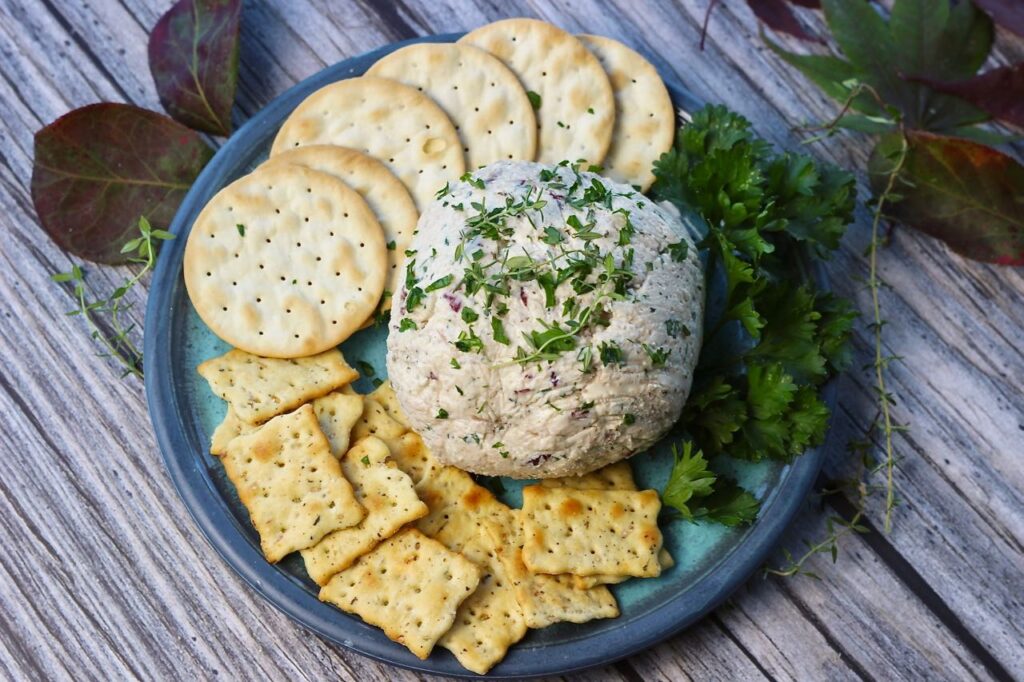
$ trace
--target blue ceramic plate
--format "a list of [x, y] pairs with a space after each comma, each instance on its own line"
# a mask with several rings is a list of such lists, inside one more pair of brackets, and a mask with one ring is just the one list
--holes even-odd
[[[317, 600], [317, 586], [308, 578], [297, 555], [273, 566], [260, 553], [258, 538], [219, 461], [208, 454], [209, 437], [227, 409], [194, 370], [201, 361], [227, 351], [227, 346], [204, 326], [188, 300], [181, 272], [186, 238], [199, 211], [216, 192], [263, 161], [281, 122], [307, 95], [329, 83], [361, 74], [382, 56], [407, 43], [397, 43], [329, 67], [288, 90], [241, 127], [219, 151], [191, 188], [170, 229], [178, 238], [164, 245], [152, 282], [145, 323], [145, 357], [147, 398], [156, 436], [173, 482], [199, 527], [228, 564], [266, 599], [310, 630], [362, 654], [410, 669], [471, 677], [448, 652], [438, 647], [428, 660], [422, 662], [403, 647], [388, 640], [380, 630]], [[812, 450], [790, 465], [734, 463], [724, 465], [763, 502], [759, 520], [745, 529], [728, 529], [717, 525], [674, 522], [663, 529], [676, 566], [655, 579], [634, 580], [612, 587], [621, 608], [621, 617], [582, 625], [562, 624], [529, 633], [489, 675], [496, 678], [559, 674], [605, 664], [644, 649], [690, 625], [717, 606], [762, 564], [806, 495], [819, 470], [823, 452]], [[363, 330], [341, 346], [348, 362], [365, 361], [384, 377], [386, 327]], [[662, 487], [672, 463], [667, 442], [631, 460], [640, 487]], [[684, 88], [668, 84], [676, 105], [691, 110], [700, 105]], [[506, 502], [518, 507], [521, 483], [504, 480]], [[420, 41], [450, 42], [459, 36], [446, 34]], [[362, 393], [373, 389], [365, 376], [357, 387]], [[826, 390], [826, 402], [834, 404], [834, 384]]]

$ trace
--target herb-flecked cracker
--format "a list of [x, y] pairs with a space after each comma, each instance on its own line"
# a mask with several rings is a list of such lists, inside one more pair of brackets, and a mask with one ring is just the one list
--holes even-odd
[[357, 441], [370, 436], [374, 436], [390, 444], [393, 440], [398, 438], [408, 431], [408, 427], [391, 417], [387, 410], [370, 395], [363, 397], [363, 411], [359, 418], [354, 425], [352, 431], [352, 439]]
[[406, 473], [417, 485], [432, 468], [441, 466], [434, 458], [420, 435], [410, 430], [398, 438], [391, 440], [388, 444], [391, 450], [392, 458], [400, 469]]
[[363, 410], [363, 397], [357, 394], [352, 395], [335, 391], [314, 400], [312, 405], [322, 430], [330, 444], [332, 453], [337, 457], [342, 457], [349, 448], [352, 429], [362, 414]]
[[615, 103], [611, 84], [598, 59], [575, 37], [548, 23], [534, 19], [514, 18], [488, 24], [466, 34], [457, 42], [473, 45], [493, 54], [516, 74], [526, 90], [533, 93], [539, 127], [539, 136], [537, 160], [544, 163], [585, 160], [592, 164], [601, 164], [611, 143], [615, 117]]
[[440, 645], [450, 650], [464, 667], [479, 674], [484, 674], [504, 657], [510, 647], [525, 636], [527, 627], [523, 613], [515, 595], [514, 585], [498, 555], [494, 540], [478, 525], [471, 526], [472, 535], [466, 536], [465, 529], [449, 523], [437, 534], [437, 539], [451, 549], [459, 552], [483, 569], [483, 576], [476, 590], [459, 608], [454, 625], [439, 641]]
[[[385, 292], [395, 293], [404, 275], [405, 253], [416, 227], [418, 212], [411, 196], [402, 182], [380, 161], [355, 149], [333, 145], [309, 145], [283, 152], [271, 158], [261, 168], [282, 163], [299, 165], [337, 177], [353, 188], [367, 203], [377, 218], [383, 230], [387, 248], [388, 274], [385, 285]], [[391, 308], [391, 296], [386, 295], [382, 298], [380, 309], [385, 311]]]
[[215, 334], [237, 348], [266, 357], [301, 357], [321, 352], [342, 343], [374, 313], [382, 294], [388, 270], [387, 251], [382, 228], [366, 201], [337, 177], [291, 164], [269, 165], [226, 186], [209, 201], [194, 223], [186, 244], [183, 269], [188, 296], [203, 321]]
[[230, 441], [239, 436], [250, 433], [258, 428], [258, 426], [241, 420], [229, 404], [224, 418], [214, 431], [211, 437], [210, 453], [218, 457], [224, 454]]
[[602, 163], [604, 174], [615, 180], [640, 187], [645, 192], [654, 182], [653, 164], [672, 147], [676, 132], [675, 114], [669, 93], [655, 67], [641, 55], [620, 42], [607, 37], [591, 35], [577, 35], [578, 39], [596, 56], [607, 73], [615, 96], [616, 114], [611, 146]]
[[[473, 526], [479, 523], [479, 519], [508, 510], [507, 506], [497, 500], [489, 490], [477, 484], [469, 474], [459, 468], [448, 466], [439, 466], [430, 469], [416, 485], [416, 491], [429, 508], [429, 514], [417, 521], [417, 527], [428, 536], [433, 536], [449, 523], [461, 525]], [[466, 536], [471, 533], [467, 529]]]
[[228, 402], [235, 415], [240, 419], [251, 424], [258, 424], [348, 384], [358, 378], [358, 373], [347, 364], [339, 350], [333, 349], [314, 356], [290, 359], [281, 359], [260, 357], [234, 348], [221, 356], [205, 361], [198, 366], [197, 371], [209, 384], [214, 393]]
[[578, 490], [563, 488], [549, 488], [534, 485], [523, 488], [523, 561], [532, 572], [554, 574], [570, 573], [583, 576], [602, 574], [653, 577], [661, 574], [657, 556], [662, 544], [662, 536], [657, 524], [657, 518], [661, 505], [657, 491], [639, 491]]
[[428, 514], [428, 508], [417, 496], [410, 478], [389, 461], [390, 454], [385, 442], [373, 437], [368, 437], [355, 443], [341, 459], [342, 470], [354, 488], [357, 499], [366, 510], [366, 516], [358, 525], [333, 532], [325, 537], [317, 544], [301, 552], [307, 572], [320, 585], [324, 585], [333, 575], [349, 566], [360, 556], [369, 551], [381, 541], [397, 532], [402, 526]]
[[386, 380], [367, 396], [377, 401], [381, 405], [391, 418], [398, 422], [407, 428], [412, 428], [398, 401], [397, 396], [389, 380]]
[[292, 113], [281, 127], [273, 143], [271, 156], [305, 145], [330, 144], [354, 148], [382, 161], [408, 188], [420, 213], [432, 201], [436, 192], [447, 183], [460, 177], [465, 171], [463, 149], [454, 126], [441, 108], [428, 97], [414, 88], [391, 80], [366, 76], [342, 80], [323, 87], [306, 98]]
[[407, 529], [382, 542], [348, 568], [335, 575], [320, 591], [320, 599], [359, 616], [368, 623], [381, 627], [389, 638], [405, 646], [421, 659], [426, 659], [436, 643], [453, 625], [459, 605], [474, 592], [479, 582], [482, 572], [474, 563], [414, 529]]
[[237, 437], [230, 442], [222, 460], [226, 473], [234, 485], [259, 535], [263, 552], [269, 562], [276, 562], [288, 554], [314, 545], [330, 532], [358, 524], [365, 515], [364, 508], [356, 501], [353, 491], [318, 424], [312, 406], [306, 404], [296, 411], [273, 419], [253, 433]]
[[490, 516], [481, 522], [483, 528], [493, 540], [495, 551], [513, 585], [518, 603], [522, 609], [526, 624], [532, 628], [542, 628], [558, 622], [568, 622], [581, 623], [596, 619], [618, 617], [619, 611], [615, 598], [607, 587], [599, 585], [589, 589], [576, 588], [570, 575], [531, 574], [522, 560], [521, 510], [511, 510], [508, 514]]
[[419, 89], [438, 103], [451, 119], [461, 139], [468, 169], [475, 169], [499, 160], [512, 159], [533, 160], [536, 152], [537, 134], [536, 120], [530, 100], [515, 74], [499, 60], [487, 52], [471, 45], [450, 43], [419, 43], [404, 47], [381, 58], [367, 71], [367, 75], [392, 79]]

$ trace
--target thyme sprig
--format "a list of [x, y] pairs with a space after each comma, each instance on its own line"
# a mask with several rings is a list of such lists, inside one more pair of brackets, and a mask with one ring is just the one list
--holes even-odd
[[[122, 367], [122, 378], [131, 375], [143, 379], [143, 356], [132, 338], [136, 325], [125, 321], [125, 316], [134, 304], [125, 300], [127, 295], [154, 266], [157, 253], [156, 242], [173, 239], [175, 235], [164, 230], [153, 229], [146, 217], [140, 217], [138, 222], [139, 236], [128, 241], [122, 248], [121, 253], [130, 255], [129, 262], [143, 265], [140, 269], [112, 292], [107, 298], [91, 300], [85, 284], [85, 272], [77, 263], [68, 271], [50, 275], [53, 282], [73, 284], [71, 292], [77, 308], [66, 312], [70, 316], [80, 316], [86, 321], [92, 338], [103, 348], [99, 356], [114, 358]], [[101, 324], [100, 320], [103, 315], [109, 318], [109, 324]]]

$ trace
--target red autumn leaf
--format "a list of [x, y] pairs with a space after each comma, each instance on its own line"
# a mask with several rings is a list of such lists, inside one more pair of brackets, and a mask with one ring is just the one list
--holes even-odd
[[197, 133], [160, 114], [126, 104], [101, 103], [87, 106], [70, 112], [36, 133], [34, 166], [31, 182], [32, 199], [43, 228], [60, 247], [88, 260], [107, 263], [123, 263], [128, 257], [120, 252], [123, 244], [136, 235], [139, 216], [146, 216], [155, 228], [162, 229], [168, 226], [185, 194], [213, 153]]
[[[822, 42], [819, 38], [807, 32], [801, 25], [785, 0], [747, 0], [748, 4], [756, 16], [765, 24], [774, 30], [786, 33], [803, 40], [818, 42]], [[806, 1], [798, 2], [794, 0], [794, 4], [800, 4], [806, 6], [812, 6]]]
[[926, 78], [914, 78], [910, 79], [924, 83], [936, 90], [962, 98], [996, 118], [1024, 127], [1024, 61], [1017, 64], [993, 69], [964, 81], [950, 82], [937, 81]]
[[231, 132], [230, 114], [233, 104], [237, 82], [239, 55], [240, 0], [179, 0], [158, 22], [151, 33], [148, 47], [150, 67], [161, 102], [173, 118], [197, 130], [225, 136]]
[[[906, 132], [908, 143], [907, 156], [894, 188], [900, 200], [886, 206], [886, 214], [904, 224], [944, 241], [956, 252], [971, 259], [1005, 265], [1024, 265], [1024, 167], [1012, 158], [992, 148], [967, 140], [924, 132]], [[876, 193], [881, 192], [901, 147], [899, 133], [882, 137], [868, 161], [871, 184]]]
[[990, 16], [994, 22], [1019, 35], [1024, 37], [1024, 4], [1019, 0], [973, 0], [975, 4]]

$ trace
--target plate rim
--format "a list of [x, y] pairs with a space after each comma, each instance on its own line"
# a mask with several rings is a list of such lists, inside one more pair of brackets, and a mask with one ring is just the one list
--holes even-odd
[[[190, 447], [180, 421], [170, 353], [159, 351], [170, 346], [175, 295], [183, 285], [180, 275], [189, 217], [195, 213], [207, 183], [218, 178], [222, 167], [229, 167], [236, 150], [244, 150], [249, 136], [258, 136], [261, 127], [298, 103], [299, 99], [328, 83], [356, 75], [382, 56], [409, 44], [425, 42], [453, 42], [462, 32], [414, 38], [386, 45], [327, 66], [282, 92], [235, 131], [200, 173], [179, 208], [168, 230], [180, 237], [164, 243], [153, 274], [146, 308], [143, 344], [146, 397], [156, 440], [169, 475], [193, 521], [224, 562], [266, 601], [305, 628], [352, 651], [384, 663], [429, 674], [442, 674], [465, 678], [508, 679], [572, 673], [617, 661], [649, 648], [697, 622], [733, 594], [764, 563], [799, 510], [819, 472], [833, 431], [830, 425], [825, 443], [804, 453], [787, 466], [768, 505], [762, 509], [747, 538], [728, 551], [715, 566], [687, 588], [627, 623], [589, 638], [587, 647], [578, 647], [579, 640], [544, 646], [542, 655], [499, 663], [489, 675], [480, 676], [432, 657], [422, 662], [401, 646], [374, 636], [376, 629], [352, 618], [340, 629], [325, 615], [341, 613], [325, 604], [327, 611], [303, 603], [309, 595], [293, 578], [265, 560], [238, 529], [221, 496], [203, 471], [202, 456], [188, 462], [174, 453]], [[697, 97], [662, 73], [675, 103], [693, 111], [703, 104]], [[823, 387], [823, 400], [834, 414], [838, 385], [834, 378]], [[819, 261], [809, 260], [810, 270], [820, 289], [829, 289], [824, 269]], [[502, 670], [506, 662], [521, 664], [512, 669]], [[571, 646], [571, 653], [554, 651]], [[624, 628], [632, 629], [630, 636], [623, 636]]]

